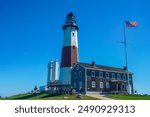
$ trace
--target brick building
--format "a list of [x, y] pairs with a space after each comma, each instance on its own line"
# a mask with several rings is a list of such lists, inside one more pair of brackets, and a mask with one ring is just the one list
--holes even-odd
[[[73, 68], [71, 72], [71, 82], [72, 88], [79, 92], [83, 91], [85, 93], [128, 93], [127, 90], [128, 83], [127, 74], [126, 68], [119, 68], [107, 66], [97, 65], [93, 61], [91, 64], [87, 63], [83, 63], [79, 62]], [[132, 76], [134, 75], [130, 72], [128, 72], [129, 74], [129, 82], [131, 87], [131, 91], [133, 94], [133, 81]]]

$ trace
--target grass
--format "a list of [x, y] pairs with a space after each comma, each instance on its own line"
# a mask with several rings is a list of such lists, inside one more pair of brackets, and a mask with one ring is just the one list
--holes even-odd
[[39, 94], [25, 93], [27, 94], [20, 94], [12, 96], [5, 98], [0, 98], [0, 100], [97, 100], [99, 99], [95, 98], [84, 95], [83, 98], [77, 98], [75, 94], [71, 95], [66, 94], [58, 95], [43, 93]]
[[[54, 95], [45, 93], [35, 94], [30, 93], [26, 93], [24, 94], [20, 94], [12, 96], [5, 98], [0, 98], [0, 100], [98, 100], [97, 98], [91, 97], [84, 95], [83, 98], [77, 98], [75, 94], [71, 95], [64, 94], [62, 95], [56, 95], [56, 94]], [[119, 94], [107, 94], [106, 97], [109, 97], [114, 99], [129, 100], [150, 100], [150, 95], [135, 95]]]
[[107, 94], [106, 96], [111, 98], [125, 100], [150, 100], [150, 95], [135, 95], [121, 94]]

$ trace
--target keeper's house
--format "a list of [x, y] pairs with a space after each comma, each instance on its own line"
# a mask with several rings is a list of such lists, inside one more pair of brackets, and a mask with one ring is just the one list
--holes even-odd
[[[112, 67], [108, 66], [96, 65], [94, 61], [93, 60], [92, 64], [86, 63], [82, 63], [80, 62], [75, 65], [72, 69], [71, 74], [71, 84], [72, 88], [78, 92], [91, 93], [99, 93], [97, 94], [106, 93], [127, 93], [128, 80], [127, 76], [127, 72], [126, 68], [120, 68]], [[131, 91], [133, 94], [133, 84], [132, 75], [133, 75], [130, 71], [129, 74], [129, 82], [131, 87]]]

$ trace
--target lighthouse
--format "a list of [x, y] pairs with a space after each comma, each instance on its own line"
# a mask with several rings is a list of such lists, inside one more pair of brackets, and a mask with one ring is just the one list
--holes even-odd
[[65, 23], [62, 28], [63, 28], [64, 33], [63, 42], [62, 53], [61, 57], [60, 74], [60, 78], [59, 80], [60, 84], [66, 85], [70, 85], [71, 83], [71, 70], [74, 65], [79, 61], [78, 50], [78, 30], [79, 30], [78, 26], [76, 22], [76, 18], [74, 14], [70, 11], [70, 13], [66, 16], [66, 20]]

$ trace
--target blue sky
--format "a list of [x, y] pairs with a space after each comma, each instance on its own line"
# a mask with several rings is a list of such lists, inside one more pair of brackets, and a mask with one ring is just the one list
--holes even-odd
[[76, 16], [78, 25], [80, 29], [78, 34], [79, 44], [79, 53], [80, 61], [85, 62], [91, 62], [93, 58], [97, 64], [120, 67], [125, 66], [124, 47], [119, 42], [123, 41], [123, 20], [127, 20], [138, 21], [138, 27], [134, 28], [127, 28], [128, 54], [129, 64], [129, 68], [134, 74], [134, 88], [138, 90], [139, 93], [146, 93], [150, 94], [150, 79], [149, 75], [150, 71], [149, 69], [150, 63], [150, 17], [149, 13], [150, 9], [150, 0], [42, 0], [0, 0], [0, 96], [7, 96], [20, 93], [31, 91], [36, 84], [38, 86], [46, 84], [47, 76], [47, 65], [50, 60], [57, 58], [60, 60], [63, 37], [62, 25], [64, 24], [67, 13], [71, 10]]

